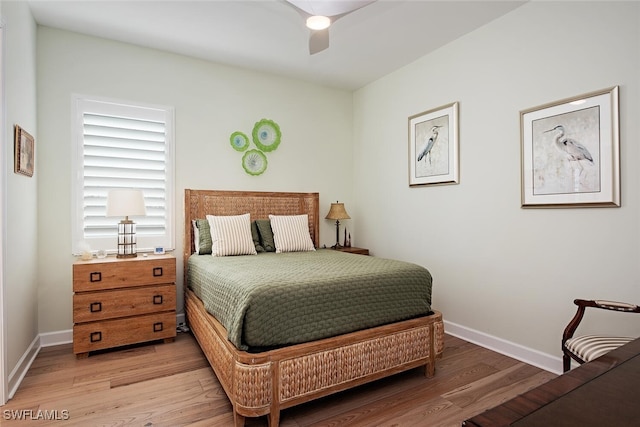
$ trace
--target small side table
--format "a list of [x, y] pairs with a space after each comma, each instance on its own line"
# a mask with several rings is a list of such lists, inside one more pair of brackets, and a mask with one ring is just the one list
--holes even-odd
[[369, 255], [369, 249], [364, 248], [352, 247], [341, 247], [337, 249], [334, 249], [343, 252], [353, 253], [354, 254]]

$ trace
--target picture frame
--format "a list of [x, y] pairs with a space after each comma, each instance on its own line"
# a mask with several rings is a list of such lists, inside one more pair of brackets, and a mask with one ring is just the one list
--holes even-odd
[[157, 255], [163, 255], [165, 254], [165, 250], [164, 247], [160, 246], [156, 246], [155, 248], [154, 246], [154, 254]]
[[616, 207], [620, 207], [619, 104], [619, 86], [604, 89], [534, 107], [520, 112], [521, 144], [521, 207], [526, 208]]
[[459, 183], [459, 153], [458, 102], [454, 102], [408, 117], [409, 151], [408, 157], [409, 163], [409, 186], [413, 187], [426, 185], [453, 184]]
[[20, 174], [32, 177], [34, 172], [35, 146], [35, 142], [33, 136], [31, 135], [18, 125], [15, 125], [14, 140], [14, 172]]

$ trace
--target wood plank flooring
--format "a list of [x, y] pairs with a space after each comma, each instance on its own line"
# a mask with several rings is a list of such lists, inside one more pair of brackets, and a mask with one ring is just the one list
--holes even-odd
[[[176, 426], [233, 426], [231, 405], [195, 340], [189, 333], [180, 333], [174, 343], [143, 345], [93, 354], [87, 359], [75, 359], [71, 344], [42, 349], [12, 400], [2, 407], [1, 426], [139, 426], [143, 427]], [[374, 426], [415, 427], [460, 426], [462, 421], [556, 377], [550, 373], [446, 334], [444, 357], [437, 363], [435, 377], [428, 379], [417, 369], [403, 373], [283, 411], [281, 417], [281, 427], [324, 426]], [[246, 425], [252, 427], [267, 426], [267, 417], [247, 419]]]

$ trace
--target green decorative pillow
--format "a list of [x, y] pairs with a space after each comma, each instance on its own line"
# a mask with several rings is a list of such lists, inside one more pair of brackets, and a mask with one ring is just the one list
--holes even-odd
[[212, 240], [210, 231], [210, 227], [209, 223], [207, 219], [195, 219], [196, 225], [198, 229], [198, 255], [208, 255], [212, 254]]
[[255, 220], [260, 236], [261, 247], [262, 246], [266, 252], [275, 252], [276, 250], [274, 241], [273, 232], [271, 227], [270, 220], [267, 219]]
[[260, 241], [260, 236], [257, 225], [256, 221], [251, 222], [251, 228], [252, 238], [257, 252], [265, 252], [265, 250]]

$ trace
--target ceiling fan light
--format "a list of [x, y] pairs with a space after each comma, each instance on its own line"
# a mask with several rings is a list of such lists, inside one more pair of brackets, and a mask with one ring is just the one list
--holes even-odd
[[330, 26], [331, 22], [330, 18], [325, 16], [318, 15], [314, 15], [309, 17], [306, 21], [306, 25], [309, 29], [316, 30], [322, 30], [327, 28]]

